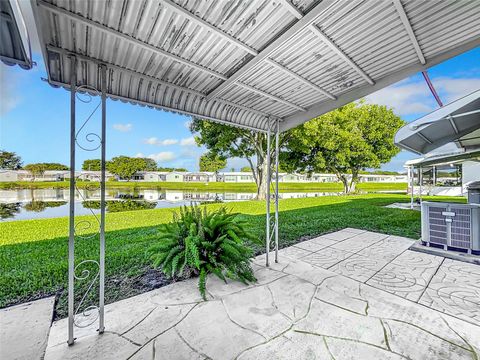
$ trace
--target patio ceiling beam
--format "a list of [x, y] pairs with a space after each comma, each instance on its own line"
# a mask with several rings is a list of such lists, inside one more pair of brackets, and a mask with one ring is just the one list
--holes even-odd
[[337, 99], [336, 98], [335, 96], [320, 87], [312, 82], [280, 64], [273, 60], [267, 57], [266, 62], [269, 64], [273, 66], [306, 85], [318, 92], [324, 95], [333, 100]]
[[[133, 76], [141, 78], [147, 81], [169, 87], [186, 93], [191, 95], [200, 97], [205, 100], [206, 98], [206, 94], [199, 91], [180, 86], [137, 71], [126, 68], [98, 59], [90, 57], [60, 48], [51, 45], [47, 45], [47, 50], [61, 54], [65, 56], [73, 55], [79, 59], [85, 61], [93, 62], [99, 64], [103, 64], [107, 66], [107, 68], [129, 74]], [[260, 115], [260, 116], [278, 118], [267, 113], [244, 106], [228, 100], [220, 99], [216, 99], [217, 102], [221, 103]]]
[[300, 19], [304, 16], [303, 12], [299, 10], [296, 6], [292, 4], [290, 0], [280, 0], [280, 2], [286, 9], [288, 11], [295, 17], [298, 19]]
[[306, 111], [306, 108], [304, 108], [291, 102], [261, 90], [246, 84], [239, 82], [236, 84], [252, 92], [254, 92], [260, 95], [271, 99], [277, 102], [283, 103], [284, 104], [290, 107], [300, 111]]
[[[220, 119], [210, 116], [194, 113], [187, 111], [156, 104], [151, 103], [140, 100], [136, 100], [126, 97], [114, 94], [107, 92], [106, 96], [112, 99], [130, 103], [133, 103], [146, 106], [151, 107], [158, 109], [165, 110], [175, 113], [179, 113], [190, 116], [194, 117], [198, 117], [231, 126], [241, 128], [258, 132], [266, 133], [268, 130], [264, 129], [242, 124], [230, 122], [229, 121]], [[49, 79], [49, 83], [54, 86], [61, 87], [70, 90], [70, 84], [58, 81], [50, 80]]]
[[324, 43], [339, 57], [346, 63], [356, 72], [368, 83], [373, 86], [375, 83], [350, 57], [346, 55], [344, 51], [337, 45], [327, 36], [315, 25], [311, 24], [313, 25], [308, 28]]
[[316, 6], [303, 17], [282, 33], [251, 60], [244, 65], [230, 77], [208, 94], [207, 99], [211, 100], [212, 99], [219, 96], [254, 69], [257, 65], [267, 58], [275, 51], [285, 44], [291, 38], [310, 25], [329, 7], [336, 1], [332, 0], [324, 0]]
[[432, 144], [432, 141], [429, 139], [424, 135], [420, 132], [415, 133], [423, 140], [428, 143], [431, 144]]
[[38, 5], [39, 5], [51, 12], [59, 14], [90, 27], [114, 36], [139, 46], [158, 55], [169, 58], [179, 63], [209, 74], [223, 80], [228, 80], [226, 76], [208, 68], [168, 52], [150, 44], [144, 42], [126, 34], [94, 21], [51, 4], [43, 0], [37, 0]]
[[426, 62], [425, 58], [418, 42], [404, 8], [400, 0], [393, 0], [393, 3], [398, 13], [407, 33], [413, 45], [421, 64], [425, 64]]
[[216, 27], [200, 17], [197, 16], [181, 6], [171, 0], [162, 0], [163, 3], [174, 10], [174, 11], [179, 12], [186, 16], [189, 20], [207, 28], [224, 39], [242, 49], [252, 55], [256, 56], [259, 52], [241, 41]]
[[[348, 64], [362, 77], [371, 85], [374, 85], [374, 81], [352, 60], [332, 41], [313, 23], [308, 28], [334, 52]], [[299, 19], [303, 18], [303, 13], [294, 5], [288, 0], [281, 0], [281, 2], [292, 15]]]
[[457, 126], [452, 116], [450, 115], [448, 115], [447, 118], [449, 121], [455, 133], [455, 134], [459, 134], [459, 131]]
[[[374, 81], [351, 59], [332, 41], [313, 23], [308, 28], [323, 42], [345, 62], [350, 66], [362, 77], [371, 85], [374, 85]], [[281, 2], [290, 13], [298, 19], [300, 19], [304, 16], [302, 12], [294, 5], [288, 0], [281, 0]]]

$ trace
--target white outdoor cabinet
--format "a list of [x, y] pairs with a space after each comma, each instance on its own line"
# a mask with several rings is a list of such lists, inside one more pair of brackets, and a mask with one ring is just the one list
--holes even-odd
[[480, 251], [480, 204], [464, 204], [433, 202], [428, 202], [424, 201], [422, 204], [422, 241], [429, 246], [431, 244], [442, 245], [444, 249], [455, 248], [466, 249], [469, 253]]

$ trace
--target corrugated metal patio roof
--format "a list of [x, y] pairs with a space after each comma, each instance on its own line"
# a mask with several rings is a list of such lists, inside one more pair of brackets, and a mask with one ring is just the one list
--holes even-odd
[[0, 60], [7, 65], [18, 65], [25, 69], [31, 69], [32, 65], [32, 60], [29, 39], [23, 15], [19, 6], [16, 0], [1, 0], [0, 5]]
[[77, 84], [100, 88], [99, 63], [107, 66], [107, 93], [110, 98], [173, 111], [259, 130], [266, 130], [269, 119], [279, 119], [283, 131], [479, 45], [480, 41], [480, 3], [476, 1], [437, 1], [403, 0], [383, 1], [297, 0], [205, 1], [197, 0], [85, 1], [37, 0], [33, 8], [50, 84], [69, 88], [70, 54], [77, 56]]

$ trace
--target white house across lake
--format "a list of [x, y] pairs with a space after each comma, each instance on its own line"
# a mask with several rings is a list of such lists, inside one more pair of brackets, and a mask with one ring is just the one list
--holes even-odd
[[[135, 174], [130, 181], [139, 182], [187, 182], [210, 183], [214, 182], [237, 183], [255, 183], [253, 172], [176, 172], [142, 171]], [[69, 179], [70, 175], [69, 171], [61, 171], [49, 170], [40, 175], [33, 176], [29, 171], [23, 170], [0, 170], [0, 182], [33, 181], [63, 181]], [[335, 174], [322, 173], [306, 174], [295, 173], [291, 174], [285, 173], [279, 173], [279, 182], [290, 183], [326, 183], [339, 182]], [[359, 182], [401, 183], [406, 183], [408, 179], [407, 175], [401, 175], [359, 174]], [[75, 175], [79, 181], [92, 181], [96, 182], [100, 181], [100, 171], [77, 171]], [[122, 181], [127, 181], [107, 172], [106, 175], [107, 181], [113, 180]]]

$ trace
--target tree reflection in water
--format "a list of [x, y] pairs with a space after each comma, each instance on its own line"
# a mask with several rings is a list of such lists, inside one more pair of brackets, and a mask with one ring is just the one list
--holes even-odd
[[15, 203], [0, 203], [0, 219], [6, 219], [15, 217], [15, 215], [20, 213], [21, 205], [20, 201]]
[[46, 208], [50, 208], [59, 207], [66, 204], [68, 202], [64, 201], [32, 201], [28, 203], [27, 203], [23, 206], [25, 210], [30, 211], [37, 212], [41, 212], [45, 210]]
[[[157, 206], [157, 202], [142, 201], [136, 200], [126, 200], [122, 201], [106, 201], [106, 208], [107, 212], [117, 212], [137, 210], [142, 210], [153, 209]], [[93, 209], [100, 209], [100, 201], [83, 201], [82, 204], [84, 208]]]

